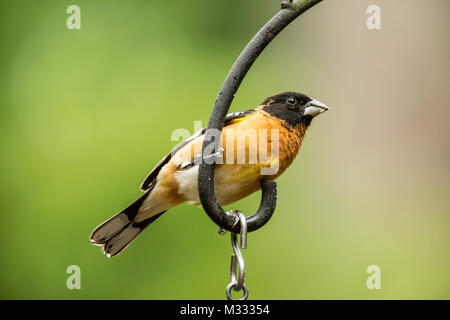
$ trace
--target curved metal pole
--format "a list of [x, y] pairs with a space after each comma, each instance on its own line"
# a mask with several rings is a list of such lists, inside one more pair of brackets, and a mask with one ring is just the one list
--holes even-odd
[[[204, 150], [217, 150], [219, 146], [220, 137], [214, 138], [216, 132], [221, 132], [223, 127], [224, 120], [236, 93], [242, 81], [253, 63], [270, 42], [290, 23], [301, 14], [323, 0], [290, 0], [282, 2], [280, 11], [269, 21], [264, 25], [248, 44], [244, 49], [233, 65], [226, 78], [219, 92], [209, 119], [202, 150], [203, 158], [213, 153], [206, 154]], [[208, 164], [203, 161], [200, 165], [198, 179], [199, 196], [203, 207], [210, 218], [223, 229], [239, 234], [240, 227], [235, 216], [227, 214], [218, 203], [214, 191], [214, 164]], [[277, 194], [275, 181], [264, 180], [261, 182], [262, 192], [262, 197], [261, 204], [257, 212], [247, 220], [247, 227], [249, 232], [257, 229], [263, 226], [271, 217], [275, 209]]]

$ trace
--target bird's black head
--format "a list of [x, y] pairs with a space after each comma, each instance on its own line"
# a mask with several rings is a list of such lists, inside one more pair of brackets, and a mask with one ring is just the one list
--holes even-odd
[[286, 92], [268, 98], [262, 103], [263, 107], [262, 109], [271, 115], [285, 121], [285, 122], [289, 127], [293, 128], [300, 124], [308, 126], [313, 118], [321, 113], [325, 112], [328, 108], [326, 105], [301, 93], [291, 92]]

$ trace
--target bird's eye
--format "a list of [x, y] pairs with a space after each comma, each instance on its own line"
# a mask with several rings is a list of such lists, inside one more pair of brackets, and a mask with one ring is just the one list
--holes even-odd
[[287, 99], [287, 104], [291, 105], [292, 106], [296, 105], [297, 101], [294, 97], [291, 97]]

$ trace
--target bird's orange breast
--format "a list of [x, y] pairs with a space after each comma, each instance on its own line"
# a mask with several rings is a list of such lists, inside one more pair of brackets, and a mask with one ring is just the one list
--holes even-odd
[[286, 126], [284, 122], [262, 110], [257, 110], [256, 112], [239, 121], [227, 126], [223, 129], [221, 145], [224, 149], [223, 166], [230, 164], [234, 164], [241, 165], [242, 171], [237, 178], [241, 178], [248, 171], [250, 174], [255, 175], [253, 165], [259, 170], [259, 175], [263, 178], [274, 179], [283, 173], [292, 162], [298, 153], [300, 147], [307, 127], [302, 125], [292, 128]]
[[[301, 145], [306, 128], [299, 126], [295, 128], [288, 128], [278, 119], [261, 110], [256, 110], [255, 112], [242, 118], [237, 119], [228, 124], [222, 131], [220, 146], [223, 150], [223, 157], [216, 160], [215, 175], [215, 189], [218, 200], [222, 204], [228, 204], [243, 198], [259, 189], [261, 179], [274, 179], [281, 175], [292, 162], [297, 154]], [[178, 193], [188, 200], [198, 203], [197, 180], [198, 167], [186, 170], [180, 170], [180, 164], [194, 159], [200, 156], [203, 142], [203, 135], [179, 151], [170, 164], [177, 179], [178, 185]]]

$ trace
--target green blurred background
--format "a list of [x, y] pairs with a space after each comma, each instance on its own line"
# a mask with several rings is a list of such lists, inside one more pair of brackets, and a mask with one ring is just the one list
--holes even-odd
[[[0, 1], [0, 83], [1, 199], [0, 236], [1, 242], [0, 299], [222, 299], [229, 279], [230, 238], [217, 235], [217, 228], [200, 208], [183, 205], [171, 210], [147, 230], [121, 255], [109, 260], [87, 240], [93, 228], [139, 196], [138, 186], [151, 168], [177, 143], [169, 138], [174, 128], [193, 130], [194, 120], [207, 121], [215, 96], [229, 68], [249, 39], [279, 8], [280, 0], [236, 1], [97, 1], [9, 1]], [[288, 90], [301, 91], [328, 104], [332, 109], [312, 123], [298, 158], [279, 180], [279, 206], [267, 227], [249, 235], [248, 249], [244, 251], [251, 299], [450, 299], [450, 173], [449, 13], [450, 1], [327, 0], [307, 12], [284, 31], [261, 56], [247, 76], [230, 110], [250, 109], [272, 94]], [[366, 8], [373, 3], [381, 7], [382, 30], [371, 31], [366, 28]], [[66, 29], [66, 9], [71, 3], [81, 6], [81, 30]], [[81, 290], [66, 289], [66, 267], [73, 264], [81, 266]], [[381, 290], [366, 289], [366, 268], [374, 264], [381, 268]], [[250, 214], [259, 206], [259, 193], [232, 206]]]

